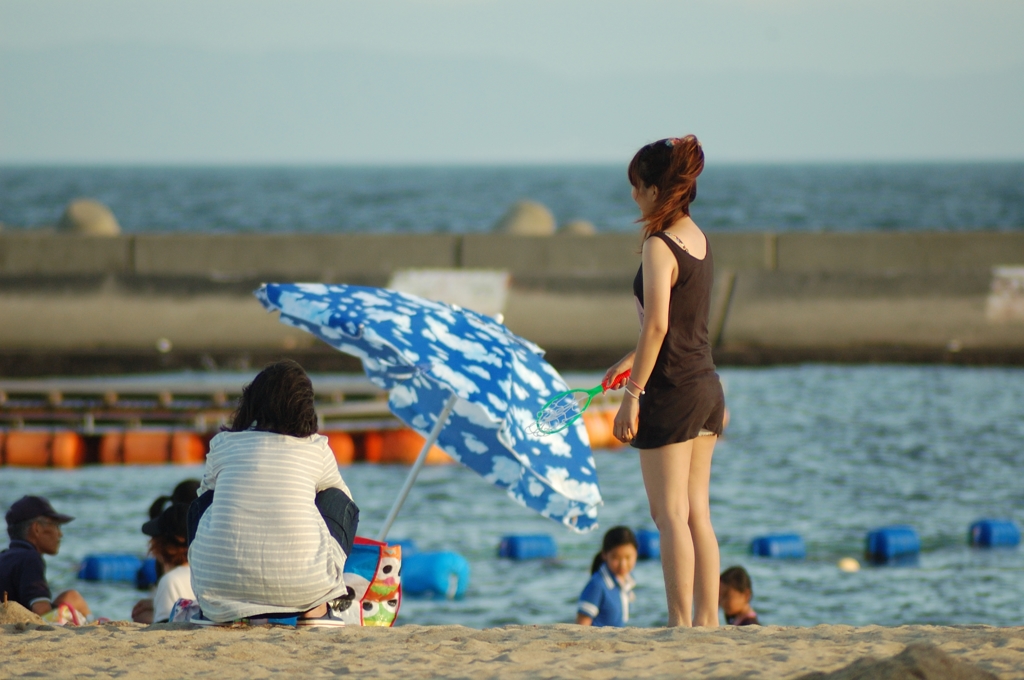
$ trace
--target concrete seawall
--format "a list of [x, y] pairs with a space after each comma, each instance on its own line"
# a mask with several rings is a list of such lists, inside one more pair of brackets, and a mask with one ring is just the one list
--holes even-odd
[[[267, 315], [250, 294], [261, 281], [314, 281], [385, 285], [396, 270], [418, 268], [509, 270], [512, 281], [504, 317], [509, 328], [545, 347], [557, 367], [598, 369], [634, 344], [638, 329], [630, 285], [639, 262], [637, 234], [535, 237], [488, 234], [456, 235], [275, 235], [145, 234], [104, 238], [0, 232], [0, 374], [10, 376], [253, 365], [285, 353], [323, 370], [357, 369], [355, 364]], [[750, 232], [709, 235], [717, 271], [711, 324], [719, 363], [762, 363], [813, 360], [862, 361], [952, 361], [970, 363], [1024, 363], [1024, 318], [996, 320], [986, 313], [994, 266], [1024, 265], [1024, 232], [951, 233], [947, 232], [824, 234]]]

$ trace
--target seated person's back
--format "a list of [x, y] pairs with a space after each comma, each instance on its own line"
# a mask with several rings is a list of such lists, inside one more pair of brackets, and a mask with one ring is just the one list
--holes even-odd
[[199, 520], [189, 554], [193, 585], [204, 616], [213, 621], [227, 621], [253, 616], [305, 613], [348, 594], [342, 575], [347, 554], [332, 536], [314, 501], [318, 491], [334, 487], [350, 496], [325, 437], [318, 435], [311, 382], [295, 362], [281, 362], [264, 369], [244, 391], [231, 430], [217, 435], [211, 442], [200, 494], [213, 490], [213, 500]]

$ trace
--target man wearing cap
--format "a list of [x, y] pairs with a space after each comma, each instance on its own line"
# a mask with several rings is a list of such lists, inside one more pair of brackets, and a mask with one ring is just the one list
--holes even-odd
[[88, 615], [90, 610], [83, 597], [75, 590], [64, 591], [51, 600], [51, 592], [46, 579], [43, 554], [54, 555], [58, 553], [62, 536], [61, 525], [73, 521], [73, 517], [56, 512], [47, 499], [37, 496], [25, 496], [11, 505], [6, 514], [7, 529], [11, 540], [9, 548], [0, 553], [0, 592], [6, 592], [8, 599], [16, 601], [40, 616], [65, 603], [83, 615]]

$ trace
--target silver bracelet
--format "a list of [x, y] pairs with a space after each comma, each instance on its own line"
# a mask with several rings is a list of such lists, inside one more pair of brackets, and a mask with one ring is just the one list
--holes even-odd
[[632, 393], [627, 386], [624, 389], [625, 393], [634, 398], [635, 399], [639, 400], [640, 395]]

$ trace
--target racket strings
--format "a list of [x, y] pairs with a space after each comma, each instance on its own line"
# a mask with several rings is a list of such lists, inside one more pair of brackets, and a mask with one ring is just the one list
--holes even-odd
[[568, 425], [581, 415], [591, 396], [584, 391], [572, 392], [548, 404], [537, 416], [537, 427], [542, 432], [552, 433]]

